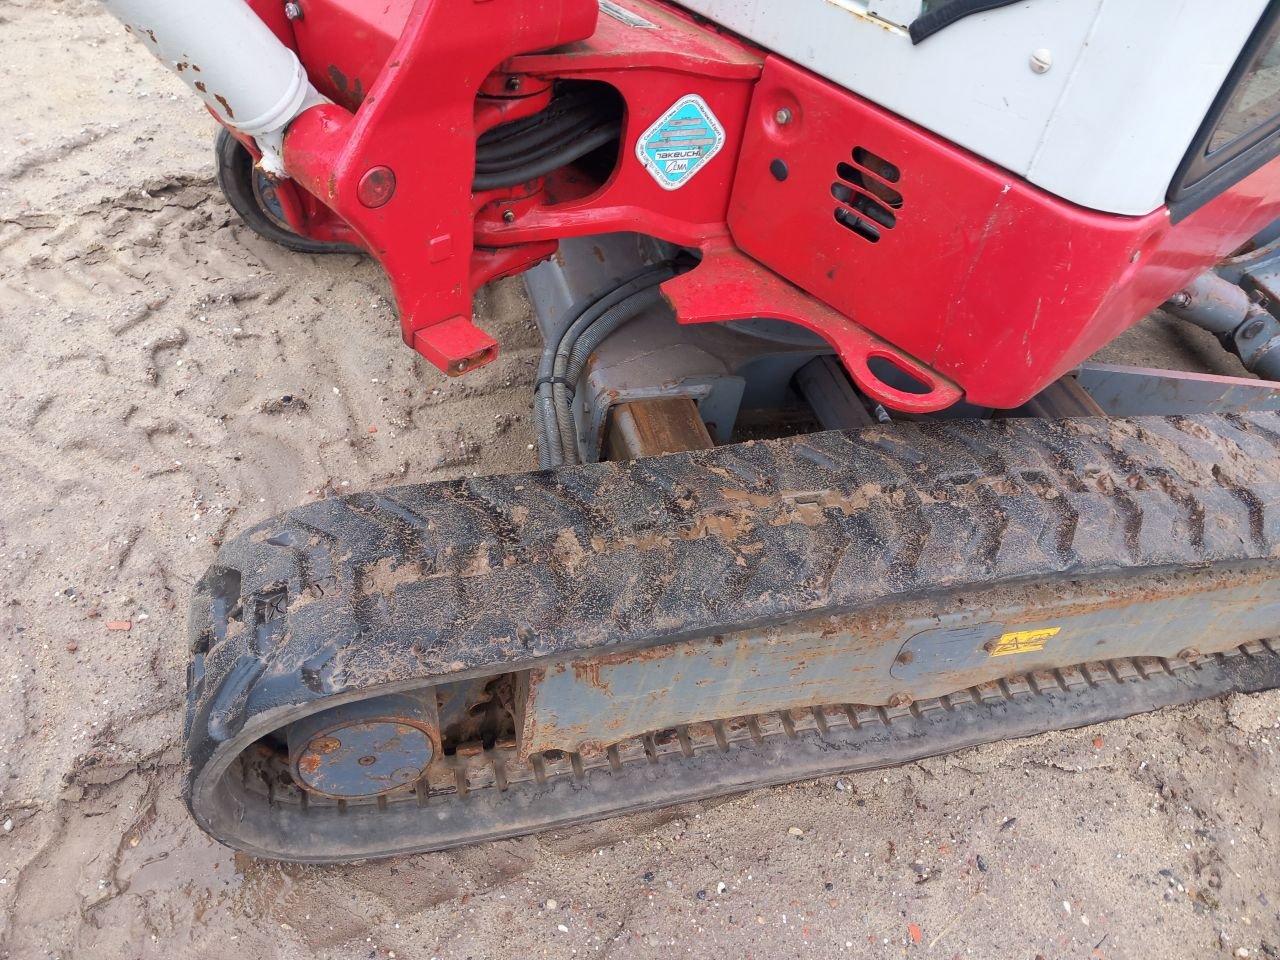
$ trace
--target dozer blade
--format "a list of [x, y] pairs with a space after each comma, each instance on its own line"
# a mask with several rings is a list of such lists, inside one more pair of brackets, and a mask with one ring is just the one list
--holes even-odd
[[224, 546], [193, 597], [187, 730], [188, 800], [196, 820], [217, 839], [259, 856], [320, 863], [436, 849], [818, 775], [890, 765], [989, 741], [1072, 727], [1229, 692], [1280, 687], [1280, 653], [1271, 642], [1280, 608], [1280, 415], [973, 421], [894, 425], [533, 473], [400, 487], [309, 503], [254, 527]]

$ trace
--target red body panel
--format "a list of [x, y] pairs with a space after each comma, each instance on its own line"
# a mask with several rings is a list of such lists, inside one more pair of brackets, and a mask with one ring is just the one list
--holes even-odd
[[[473, 220], [470, 185], [474, 173], [476, 96], [486, 78], [505, 60], [518, 53], [567, 43], [591, 35], [596, 15], [595, 5], [578, 0], [551, 0], [532, 6], [509, 0], [464, 5], [434, 0], [419, 0], [387, 62], [355, 114], [335, 105], [311, 108], [294, 121], [285, 140], [285, 163], [292, 176], [355, 228], [369, 251], [379, 258], [393, 284], [406, 340], [434, 363], [455, 376], [496, 356], [496, 342], [471, 322]], [[394, 173], [397, 188], [388, 202], [375, 208], [363, 207], [358, 198], [358, 184], [368, 169], [384, 165]]]
[[[1176, 226], [1163, 211], [1133, 219], [1079, 209], [785, 61], [773, 58], [656, 0], [626, 0], [657, 29], [637, 28], [598, 14], [594, 0], [450, 2], [304, 0], [306, 16], [292, 27], [313, 82], [338, 102], [304, 112], [287, 132], [285, 162], [295, 182], [327, 205], [335, 220], [297, 202], [299, 232], [332, 237], [346, 224], [388, 270], [407, 342], [452, 375], [493, 359], [497, 346], [471, 320], [471, 296], [480, 283], [524, 269], [554, 252], [558, 238], [619, 230], [639, 231], [704, 251], [703, 264], [666, 287], [683, 323], [766, 315], [794, 321], [826, 335], [866, 393], [899, 410], [937, 410], [963, 394], [981, 406], [1011, 407], [1023, 402], [1280, 215], [1280, 162], [1273, 163]], [[513, 188], [472, 193], [476, 138], [487, 128], [543, 109], [555, 79], [600, 80], [617, 88], [626, 106], [617, 166], [602, 184], [571, 167]], [[725, 147], [680, 189], [661, 189], [634, 156], [639, 134], [678, 99], [694, 92], [708, 103], [725, 129]], [[836, 222], [837, 208], [858, 223], [852, 204], [861, 193], [880, 201], [877, 243]], [[359, 203], [358, 183], [375, 166], [393, 171], [396, 187], [388, 202], [372, 209]], [[922, 392], [906, 393], [875, 375], [877, 357], [912, 375]], [[858, 166], [853, 149], [869, 150], [898, 168], [892, 184], [875, 176], [888, 168]], [[856, 183], [841, 179], [836, 165], [847, 164]]]
[[[727, 243], [721, 247], [710, 249], [699, 267], [662, 285], [665, 294], [682, 323], [722, 322], [758, 315], [797, 324], [824, 336], [837, 353], [854, 381], [873, 391], [878, 400], [899, 410], [927, 412], [949, 406], [962, 398], [962, 391], [953, 383], [890, 345], [847, 317], [822, 304]], [[884, 361], [913, 380], [922, 392], [908, 392], [883, 381], [871, 365], [876, 360]]]
[[[962, 385], [971, 403], [1006, 408], [1022, 403], [1163, 302], [1189, 280], [1280, 216], [1280, 164], [1272, 164], [1182, 223], [1171, 225], [1165, 209], [1140, 218], [1109, 215], [1074, 207], [787, 62], [770, 57], [755, 92], [728, 221], [737, 246], [794, 283]], [[894, 164], [901, 175], [892, 184], [869, 175], [902, 195], [893, 226], [880, 228], [880, 241], [872, 242], [835, 221], [835, 209], [848, 206], [832, 196], [839, 163], [858, 167], [852, 152], [859, 146]], [[781, 159], [789, 172], [781, 182], [770, 173], [771, 162]], [[775, 121], [780, 109], [792, 115], [785, 125]]]
[[293, 22], [298, 52], [313, 85], [322, 93], [349, 110], [356, 110], [381, 73], [413, 9], [414, 0], [384, 0], [372, 3], [353, 3], [348, 0], [302, 0], [303, 17]]

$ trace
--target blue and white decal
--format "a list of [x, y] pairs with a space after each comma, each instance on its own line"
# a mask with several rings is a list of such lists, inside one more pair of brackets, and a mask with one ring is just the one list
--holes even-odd
[[661, 187], [671, 191], [682, 187], [720, 151], [725, 141], [724, 129], [703, 99], [691, 93], [681, 98], [660, 116], [641, 136], [636, 144], [636, 156]]

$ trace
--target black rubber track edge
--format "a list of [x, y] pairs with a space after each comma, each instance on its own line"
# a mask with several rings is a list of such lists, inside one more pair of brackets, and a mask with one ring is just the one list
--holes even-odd
[[951, 697], [917, 702], [910, 710], [866, 711], [880, 719], [858, 725], [828, 723], [825, 733], [812, 729], [755, 740], [738, 740], [724, 749], [712, 744], [689, 757], [671, 753], [653, 762], [633, 761], [616, 770], [603, 765], [539, 783], [531, 782], [432, 798], [423, 805], [409, 801], [338, 815], [339, 830], [324, 829], [314, 810], [283, 804], [267, 805], [263, 796], [243, 796], [243, 814], [232, 817], [230, 804], [208, 826], [216, 836], [236, 838], [235, 846], [255, 855], [297, 862], [337, 862], [434, 850], [515, 836], [747, 790], [816, 777], [883, 768], [993, 742], [1079, 727], [1235, 692], [1249, 693], [1280, 687], [1280, 658], [1269, 645], [1251, 644], [1251, 651], [1216, 656], [1196, 666], [1143, 674], [1121, 660], [1091, 672], [1091, 679], [1066, 689], [1046, 682], [1033, 687], [1020, 677], [1006, 683], [1004, 696], [995, 683]]
[[228, 202], [248, 227], [260, 236], [291, 251], [308, 254], [323, 254], [340, 253], [364, 255], [365, 251], [354, 244], [317, 240], [301, 236], [275, 222], [261, 207], [254, 185], [255, 174], [253, 156], [224, 128], [219, 128], [215, 138], [215, 173], [218, 184]]
[[589, 651], [629, 649], [906, 599], [1008, 583], [1072, 579], [1275, 559], [1280, 541], [1280, 415], [1262, 414], [1169, 418], [973, 421], [908, 424], [737, 445], [622, 464], [594, 464], [537, 473], [421, 484], [309, 503], [251, 529], [226, 544], [193, 595], [190, 624], [193, 648], [187, 738], [192, 806], [206, 825], [215, 812], [201, 809], [237, 752], [268, 730], [326, 705], [445, 678], [494, 673]]

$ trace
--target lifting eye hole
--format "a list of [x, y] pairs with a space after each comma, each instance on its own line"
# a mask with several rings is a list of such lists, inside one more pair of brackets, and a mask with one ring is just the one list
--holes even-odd
[[867, 366], [871, 373], [882, 383], [901, 392], [916, 395], [923, 395], [931, 393], [933, 388], [886, 356], [873, 355], [867, 358]]

